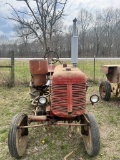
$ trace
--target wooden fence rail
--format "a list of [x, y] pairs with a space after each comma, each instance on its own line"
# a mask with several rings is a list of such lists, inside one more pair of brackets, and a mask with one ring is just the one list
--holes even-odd
[[7, 65], [3, 65], [1, 66], [0, 64], [0, 68], [11, 68], [11, 72], [10, 81], [10, 85], [12, 88], [15, 84], [15, 80], [14, 67], [14, 51], [11, 51], [11, 65], [5, 66]]

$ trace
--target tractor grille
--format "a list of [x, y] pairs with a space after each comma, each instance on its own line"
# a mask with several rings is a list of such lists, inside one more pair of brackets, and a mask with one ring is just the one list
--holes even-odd
[[76, 116], [81, 114], [81, 111], [85, 109], [86, 95], [86, 85], [85, 83], [83, 84], [70, 84], [58, 85], [54, 84], [52, 87], [52, 94], [51, 109], [53, 113], [54, 114], [61, 117], [66, 116], [68, 116], [70, 113], [72, 116]]

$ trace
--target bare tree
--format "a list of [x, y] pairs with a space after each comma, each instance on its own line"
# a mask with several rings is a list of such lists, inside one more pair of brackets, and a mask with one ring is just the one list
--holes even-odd
[[111, 50], [112, 52], [113, 37], [114, 23], [115, 25], [114, 20], [114, 12], [112, 8], [107, 8], [107, 9], [103, 11], [103, 23], [104, 33], [105, 47], [107, 51], [109, 57], [111, 54], [112, 54]]
[[102, 44], [104, 32], [103, 25], [103, 19], [101, 13], [96, 13], [94, 22], [93, 33], [93, 37], [94, 51], [94, 55], [99, 56], [102, 52], [101, 48], [103, 48], [101, 46]]
[[[95, 31], [96, 35], [96, 41], [99, 45], [99, 50], [103, 56], [108, 56], [106, 57], [118, 55], [119, 51], [119, 47], [120, 43], [119, 39], [120, 31], [120, 11], [118, 10], [116, 10], [112, 8], [106, 8], [108, 9], [104, 9], [101, 13], [99, 17], [101, 17], [96, 21], [97, 26]], [[98, 42], [97, 40], [98, 37]]]
[[54, 26], [59, 19], [63, 16], [63, 13], [67, 0], [34, 0], [37, 7], [33, 8], [30, 2], [30, 0], [21, 0], [24, 1], [26, 5], [28, 10], [24, 11], [19, 11], [14, 8], [11, 4], [9, 4], [13, 10], [13, 15], [12, 13], [11, 17], [8, 17], [9, 19], [17, 22], [22, 25], [23, 28], [25, 29], [29, 28], [29, 32], [28, 33], [24, 33], [24, 37], [25, 36], [29, 35], [35, 39], [37, 39], [43, 46], [45, 51], [46, 49], [47, 51], [48, 46], [50, 43], [51, 42], [54, 28]]
[[114, 12], [114, 26], [113, 41], [113, 48], [115, 55], [115, 56], [120, 57], [120, 9], [116, 9]]
[[14, 29], [17, 37], [18, 37], [19, 41], [19, 50], [18, 48], [19, 52], [18, 54], [22, 56], [23, 56], [24, 52], [25, 54], [29, 54], [30, 51], [29, 44], [31, 37], [30, 31], [31, 32], [29, 28], [27, 28], [23, 25], [21, 24], [17, 24], [19, 25], [16, 25]]
[[78, 12], [78, 17], [79, 31], [80, 38], [81, 44], [80, 43], [81, 48], [80, 46], [82, 53], [83, 56], [85, 52], [85, 37], [88, 29], [92, 23], [93, 17], [91, 13], [84, 9], [81, 9], [79, 13]]
[[17, 24], [19, 25], [16, 25], [14, 29], [15, 29], [16, 36], [21, 39], [22, 43], [24, 43], [24, 44], [26, 47], [28, 43], [30, 38], [30, 29], [25, 27], [25, 26], [21, 24]]

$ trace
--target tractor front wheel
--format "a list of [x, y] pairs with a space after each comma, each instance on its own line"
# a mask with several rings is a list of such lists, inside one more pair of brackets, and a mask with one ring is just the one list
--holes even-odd
[[109, 100], [111, 96], [111, 88], [110, 84], [106, 81], [102, 81], [100, 84], [99, 89], [99, 91], [101, 98], [102, 99], [106, 101], [110, 101]]
[[12, 120], [11, 122], [9, 131], [8, 136], [8, 145], [9, 151], [12, 157], [19, 158], [23, 155], [26, 149], [28, 141], [28, 128], [18, 128], [18, 126], [27, 126], [27, 120], [28, 118], [26, 114], [22, 114], [20, 113], [16, 115], [15, 115]]
[[[82, 126], [81, 129], [81, 131], [85, 147], [86, 151], [87, 151], [88, 155], [92, 156], [96, 156], [99, 152], [100, 148], [100, 135], [98, 125], [93, 114], [89, 113], [86, 113], [83, 117], [82, 122], [80, 122], [86, 124], [86, 126]], [[89, 125], [88, 123], [89, 121]]]

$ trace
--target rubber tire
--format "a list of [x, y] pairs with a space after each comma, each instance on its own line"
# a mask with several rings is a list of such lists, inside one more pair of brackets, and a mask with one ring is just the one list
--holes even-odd
[[[84, 135], [84, 134], [82, 135], [86, 151], [87, 151], [88, 155], [92, 157], [98, 155], [98, 154], [100, 150], [100, 135], [98, 125], [97, 123], [94, 115], [90, 113], [86, 113], [85, 115], [88, 120], [90, 123], [90, 125], [88, 126], [81, 126], [84, 128], [88, 131], [88, 135]], [[87, 123], [85, 119], [84, 117], [84, 123]], [[89, 141], [88, 143], [85, 141]]]
[[[9, 151], [12, 157], [19, 158], [23, 155], [26, 149], [28, 141], [28, 128], [24, 129], [19, 129], [17, 128], [20, 123], [21, 125], [26, 126], [27, 124], [27, 115], [25, 114], [18, 113], [20, 114], [15, 115], [12, 120], [11, 122], [9, 131], [8, 136], [8, 145]], [[20, 149], [19, 145], [21, 142], [22, 146]], [[19, 139], [19, 134], [21, 137], [21, 139]], [[23, 132], [23, 136], [22, 134]]]
[[[103, 81], [100, 83], [100, 86], [99, 86], [99, 94], [100, 94], [101, 99], [103, 99], [103, 100], [108, 101], [110, 100], [110, 97], [111, 97], [111, 87], [110, 84], [107, 81]], [[104, 89], [104, 91], [103, 90]], [[104, 92], [104, 93], [103, 93]]]

